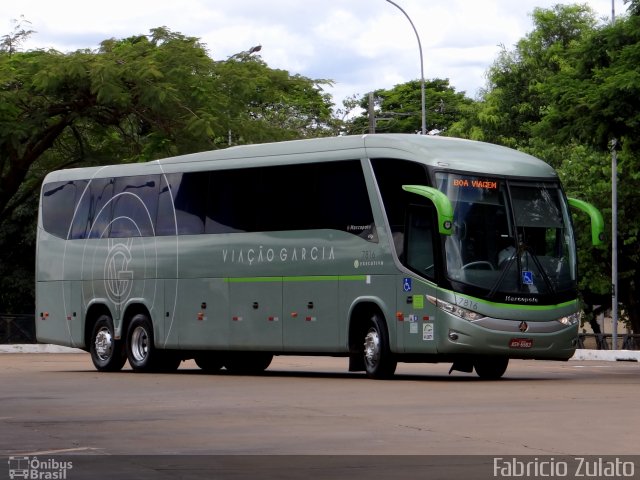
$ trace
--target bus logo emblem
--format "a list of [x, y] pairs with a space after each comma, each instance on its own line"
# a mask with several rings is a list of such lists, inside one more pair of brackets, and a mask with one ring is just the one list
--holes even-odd
[[131, 248], [132, 239], [128, 239], [126, 244], [119, 240], [117, 243], [110, 239], [109, 242], [109, 250], [105, 264], [104, 274], [106, 291], [110, 300], [117, 304], [123, 303], [128, 297], [131, 292], [133, 285], [133, 271], [129, 270], [129, 265], [132, 259]]
[[529, 327], [527, 323], [528, 322], [522, 321], [519, 325], [519, 331], [523, 333], [527, 331]]

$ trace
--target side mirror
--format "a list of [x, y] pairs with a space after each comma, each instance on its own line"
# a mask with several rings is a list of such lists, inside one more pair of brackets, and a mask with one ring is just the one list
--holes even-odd
[[568, 198], [568, 201], [571, 206], [579, 209], [588, 214], [591, 220], [592, 245], [602, 245], [604, 242], [604, 221], [601, 213], [596, 207], [584, 201], [573, 198]]
[[402, 187], [405, 191], [426, 197], [433, 203], [436, 209], [438, 220], [438, 228], [440, 234], [449, 235], [453, 234], [453, 207], [448, 197], [440, 191], [434, 188], [421, 185], [403, 185]]

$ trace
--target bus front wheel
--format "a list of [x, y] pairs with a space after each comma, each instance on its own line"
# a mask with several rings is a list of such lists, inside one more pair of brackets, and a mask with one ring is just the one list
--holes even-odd
[[481, 379], [492, 380], [500, 379], [504, 374], [508, 366], [509, 361], [509, 357], [480, 357], [475, 359], [473, 363], [476, 373]]
[[364, 339], [364, 362], [366, 374], [369, 378], [378, 379], [387, 379], [392, 377], [395, 372], [397, 366], [397, 362], [390, 349], [389, 344], [387, 331], [383, 321], [375, 314], [372, 318]]
[[121, 342], [116, 340], [115, 337], [113, 321], [109, 315], [103, 314], [97, 320], [93, 328], [89, 347], [92, 361], [95, 367], [99, 371], [112, 372], [121, 370], [127, 360], [126, 353]]

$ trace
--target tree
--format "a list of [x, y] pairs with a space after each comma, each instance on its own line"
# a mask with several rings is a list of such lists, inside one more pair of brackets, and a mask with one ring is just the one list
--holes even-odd
[[[414, 80], [406, 83], [397, 85], [389, 90], [376, 90], [373, 94], [375, 104], [374, 107], [376, 119], [376, 132], [412, 133], [421, 132], [421, 85], [419, 80]], [[462, 115], [467, 108], [474, 102], [465, 96], [464, 92], [456, 92], [454, 88], [450, 86], [448, 79], [435, 79], [425, 82], [426, 123], [428, 131], [446, 132]], [[369, 120], [368, 116], [369, 106], [369, 95], [360, 98], [359, 103], [364, 112], [349, 122], [348, 131], [355, 133], [361, 133], [368, 130]]]
[[539, 122], [549, 104], [546, 87], [548, 80], [556, 75], [565, 64], [572, 62], [568, 48], [593, 31], [597, 22], [593, 11], [587, 5], [557, 5], [550, 9], [535, 8], [532, 14], [534, 29], [516, 44], [514, 50], [508, 50], [503, 46], [501, 53], [488, 71], [488, 83], [474, 121], [467, 120], [465, 125], [457, 125], [456, 129], [462, 135], [476, 139], [481, 131], [483, 140], [515, 148], [526, 147], [531, 139], [535, 137], [531, 129]]
[[[640, 176], [640, 160], [638, 152], [640, 128], [640, 20], [637, 0], [630, 2], [629, 14], [612, 25], [598, 25], [590, 9], [585, 6], [557, 6], [548, 10], [536, 9], [533, 14], [535, 29], [519, 42], [513, 51], [504, 50], [490, 70], [487, 90], [477, 108], [476, 115], [454, 125], [453, 130], [465, 135], [519, 148], [546, 160], [558, 169], [568, 195], [582, 198], [598, 206], [608, 221], [611, 217], [611, 169], [609, 143], [615, 137], [623, 146], [619, 154], [619, 185], [618, 192], [619, 214], [619, 298], [635, 332], [640, 332], [640, 307], [638, 300], [640, 281], [638, 234], [640, 227], [640, 213], [634, 206], [638, 201], [635, 185]], [[580, 256], [581, 290], [587, 300], [595, 298], [600, 302], [610, 299], [611, 256], [609, 247], [593, 247], [588, 244], [588, 223], [575, 214]]]
[[[634, 332], [640, 332], [640, 247], [638, 240], [640, 225], [640, 213], [634, 206], [638, 204], [637, 183], [640, 177], [640, 66], [640, 16], [633, 14], [621, 18], [613, 25], [604, 25], [567, 49], [567, 53], [573, 60], [547, 82], [549, 105], [540, 121], [532, 130], [539, 137], [544, 137], [557, 145], [568, 144], [580, 144], [601, 155], [596, 169], [584, 162], [576, 170], [564, 160], [561, 168], [576, 174], [568, 183], [568, 190], [576, 192], [597, 191], [593, 202], [601, 208], [606, 218], [610, 220], [611, 177], [610, 144], [614, 138], [622, 148], [618, 155], [618, 234], [619, 296]], [[609, 251], [602, 258], [611, 269]]]
[[232, 56], [228, 60], [216, 62], [215, 71], [220, 83], [219, 110], [223, 111], [221, 119], [228, 135], [225, 140], [217, 139], [219, 146], [241, 143], [254, 143], [264, 141], [275, 141], [328, 135], [334, 133], [330, 95], [321, 89], [326, 85], [331, 85], [332, 81], [321, 79], [313, 80], [300, 75], [291, 75], [286, 70], [270, 69], [260, 58], [244, 53]]
[[7, 53], [9, 56], [17, 52], [23, 42], [27, 40], [35, 31], [30, 29], [26, 30], [23, 24], [28, 24], [32, 23], [21, 16], [19, 20], [14, 19], [12, 21], [15, 25], [13, 32], [2, 36], [0, 42], [0, 52]]
[[[11, 252], [16, 238], [30, 242], [28, 259], [32, 259], [38, 189], [46, 173], [55, 169], [77, 166], [135, 162], [223, 147], [229, 144], [258, 142], [327, 134], [334, 125], [331, 118], [331, 103], [321, 87], [329, 81], [312, 79], [269, 68], [259, 57], [243, 53], [226, 60], [214, 61], [198, 39], [173, 32], [163, 27], [151, 30], [150, 34], [103, 41], [97, 51], [83, 50], [65, 54], [55, 51], [18, 51], [20, 41], [33, 32], [21, 29], [8, 36], [0, 51], [0, 232], [0, 251]], [[0, 310], [33, 308], [32, 291], [25, 295], [12, 294], [11, 271], [33, 272], [26, 258], [1, 258], [2, 288]], [[25, 205], [31, 205], [31, 211], [23, 210]]]

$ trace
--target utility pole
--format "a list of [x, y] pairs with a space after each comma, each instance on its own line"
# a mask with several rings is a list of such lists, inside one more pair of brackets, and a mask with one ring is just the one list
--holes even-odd
[[375, 133], [376, 122], [374, 104], [374, 95], [371, 91], [368, 96], [368, 111], [369, 131], [370, 135]]
[[[612, 293], [612, 350], [617, 350], [618, 305], [618, 231], [617, 222], [618, 218], [617, 185], [617, 139], [614, 137], [611, 142], [612, 170], [611, 178], [612, 184]], [[615, 0], [612, 0], [612, 26], [615, 22]]]
[[617, 139], [613, 138], [611, 142], [612, 170], [612, 251], [612, 350], [617, 350], [617, 335], [618, 313], [618, 238], [617, 216], [618, 218], [617, 191]]

